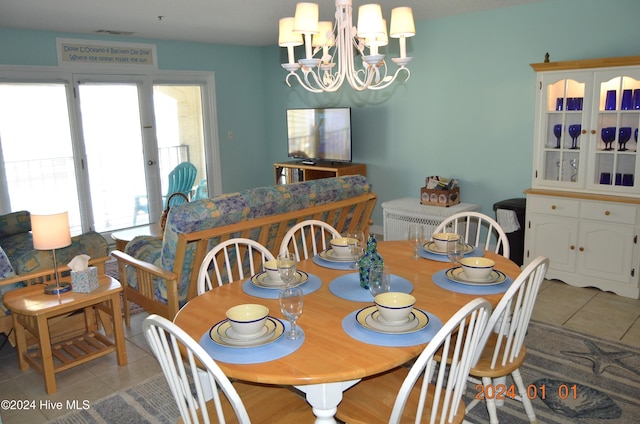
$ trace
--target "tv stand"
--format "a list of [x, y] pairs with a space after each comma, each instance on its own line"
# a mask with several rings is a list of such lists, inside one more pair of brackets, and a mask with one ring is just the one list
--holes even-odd
[[275, 184], [285, 184], [339, 176], [360, 174], [366, 177], [366, 165], [362, 164], [342, 162], [316, 162], [306, 160], [302, 161], [292, 161], [288, 162], [274, 163]]

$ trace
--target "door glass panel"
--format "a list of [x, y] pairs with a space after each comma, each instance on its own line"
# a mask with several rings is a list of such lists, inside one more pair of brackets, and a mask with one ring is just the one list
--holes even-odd
[[28, 210], [33, 213], [49, 213], [68, 211], [71, 233], [75, 235], [82, 232], [82, 228], [67, 104], [66, 87], [61, 83], [42, 84], [32, 83], [17, 84], [11, 83], [0, 84], [0, 142], [2, 149], [2, 168], [6, 179], [10, 205], [5, 205], [5, 210], [10, 211]]
[[594, 184], [598, 184], [602, 187], [610, 185], [612, 190], [624, 190], [624, 187], [634, 187], [637, 183], [635, 178], [637, 147], [637, 134], [640, 118], [640, 81], [627, 76], [621, 76], [600, 83], [596, 152], [595, 163]]
[[195, 179], [190, 191], [191, 199], [204, 198], [208, 197], [204, 141], [204, 134], [202, 106], [202, 88], [198, 85], [191, 85], [155, 84], [153, 90], [155, 119], [162, 192], [163, 196], [163, 209], [169, 192], [168, 175], [180, 162], [189, 162], [196, 166], [197, 172]]
[[[135, 207], [138, 198], [146, 199], [145, 167], [143, 152], [139, 98], [139, 87], [134, 83], [103, 83], [99, 84], [89, 83], [80, 83], [79, 88], [83, 135], [87, 158], [91, 205], [95, 230], [99, 232], [106, 232], [134, 225]], [[148, 221], [137, 221], [137, 224], [147, 223]]]
[[574, 183], [579, 182], [580, 148], [584, 138], [582, 125], [585, 84], [571, 79], [563, 79], [547, 86], [546, 101], [546, 142], [544, 147], [545, 163], [543, 179], [567, 183]]

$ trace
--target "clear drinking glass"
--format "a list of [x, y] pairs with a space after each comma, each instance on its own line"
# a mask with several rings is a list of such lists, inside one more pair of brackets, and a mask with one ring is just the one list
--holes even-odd
[[296, 322], [302, 313], [303, 311], [304, 296], [301, 288], [296, 286], [297, 287], [287, 287], [279, 289], [279, 299], [280, 309], [284, 317], [290, 322], [291, 326], [290, 331], [286, 333], [285, 338], [292, 340], [296, 340], [300, 337], [301, 333], [296, 327]]
[[297, 270], [296, 263], [296, 259], [294, 254], [287, 252], [278, 255], [277, 260], [277, 266], [279, 275], [285, 286], [289, 285], [294, 282], [296, 275]]
[[464, 256], [466, 245], [463, 236], [457, 234], [457, 237], [451, 236], [450, 237], [447, 243], [447, 255], [449, 259], [454, 265], [456, 267], [460, 267], [460, 261]]
[[362, 231], [354, 231], [346, 234], [350, 248], [354, 261], [350, 268], [358, 268], [358, 263], [364, 254], [365, 247], [365, 243], [364, 234]]
[[369, 271], [369, 290], [373, 297], [375, 298], [376, 295], [390, 291], [390, 272], [388, 267], [384, 266], [372, 266]]
[[418, 259], [421, 257], [417, 254], [424, 243], [424, 226], [417, 224], [410, 224], [408, 228], [408, 238], [409, 242], [413, 249], [413, 259]]

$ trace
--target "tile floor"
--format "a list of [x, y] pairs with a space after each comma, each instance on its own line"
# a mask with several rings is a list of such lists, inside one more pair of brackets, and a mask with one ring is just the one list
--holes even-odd
[[[57, 375], [58, 392], [48, 397], [45, 391], [42, 376], [31, 369], [21, 373], [18, 367], [15, 351], [8, 343], [0, 352], [0, 400], [35, 400], [38, 405], [41, 400], [62, 401], [77, 399], [91, 402], [159, 373], [160, 369], [147, 347], [141, 331], [141, 323], [146, 314], [133, 315], [131, 329], [125, 329], [127, 342], [128, 366], [117, 367], [115, 355], [110, 355], [66, 371]], [[532, 319], [562, 326], [601, 337], [618, 340], [631, 345], [640, 346], [640, 300], [629, 299], [595, 289], [573, 287], [557, 281], [545, 281], [540, 292]], [[1, 423], [6, 424], [43, 423], [68, 411], [56, 411], [37, 408], [29, 411], [0, 411]]]

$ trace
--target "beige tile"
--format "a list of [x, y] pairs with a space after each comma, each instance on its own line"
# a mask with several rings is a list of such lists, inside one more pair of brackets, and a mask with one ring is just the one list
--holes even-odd
[[58, 390], [55, 394], [45, 397], [53, 402], [59, 402], [63, 405], [62, 409], [49, 409], [41, 411], [49, 420], [69, 412], [76, 406], [82, 408], [86, 401], [89, 406], [94, 402], [113, 393], [113, 389], [106, 384], [100, 377], [95, 377], [87, 381], [83, 381], [60, 390]]
[[599, 337], [618, 341], [627, 331], [631, 323], [624, 325], [620, 322], [610, 318], [610, 315], [583, 311], [579, 311], [565, 323], [564, 327]]
[[591, 292], [596, 294], [566, 321], [565, 327], [589, 334], [613, 340], [620, 340], [628, 331], [633, 324], [640, 316], [640, 301], [619, 296], [609, 292], [605, 292], [595, 289], [587, 289]]
[[161, 368], [155, 358], [144, 358], [134, 362], [130, 362], [127, 366], [119, 367], [116, 369], [111, 369], [99, 376], [105, 383], [115, 391], [131, 386], [147, 379], [161, 372]]
[[596, 290], [575, 287], [556, 281], [546, 282], [544, 287], [539, 292], [532, 316], [533, 320], [544, 322], [555, 325], [563, 325], [569, 319], [597, 294]]
[[640, 347], [640, 318], [633, 323], [621, 339], [622, 342], [631, 345]]
[[628, 327], [632, 325], [640, 315], [640, 302], [636, 300], [632, 301], [628, 298], [622, 297], [611, 293], [603, 292], [599, 292], [595, 297], [585, 304], [579, 312], [592, 313], [606, 316], [608, 319], [618, 321], [622, 327]]
[[2, 411], [1, 417], [2, 421], [2, 424], [42, 424], [48, 421], [47, 417], [40, 412], [41, 411], [39, 408], [34, 410], [22, 410]]

